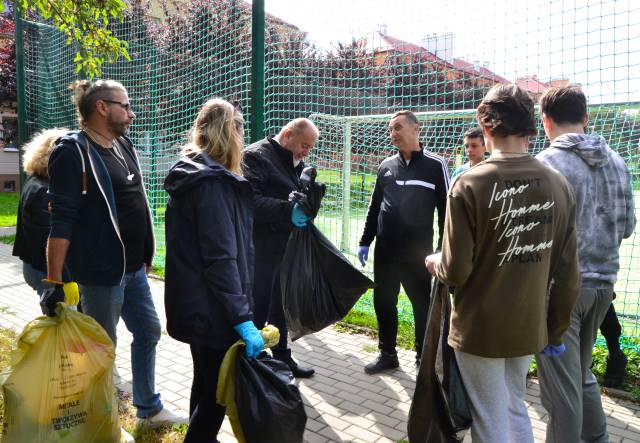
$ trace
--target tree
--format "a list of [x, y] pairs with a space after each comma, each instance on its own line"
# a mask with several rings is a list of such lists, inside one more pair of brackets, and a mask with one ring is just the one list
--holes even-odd
[[[111, 20], [122, 20], [126, 7], [124, 0], [18, 0], [17, 5], [20, 12], [25, 15], [39, 15], [46, 20], [50, 20], [66, 37], [67, 44], [76, 44], [78, 49], [75, 56], [76, 72], [82, 72], [89, 77], [100, 76], [102, 72], [102, 67], [105, 62], [112, 63], [116, 61], [121, 57], [130, 60], [128, 52], [128, 43], [115, 37], [109, 27]], [[0, 0], [0, 13], [6, 8], [4, 1]]]
[[0, 16], [0, 97], [6, 98], [12, 100], [16, 100], [16, 60], [15, 43], [13, 38], [2, 38], [2, 36], [14, 34], [14, 25], [12, 19], [9, 15], [5, 16]]

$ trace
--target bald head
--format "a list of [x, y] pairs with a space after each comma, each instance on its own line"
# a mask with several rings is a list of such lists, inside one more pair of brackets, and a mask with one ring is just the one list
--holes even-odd
[[319, 136], [319, 131], [315, 124], [310, 120], [306, 118], [297, 118], [287, 123], [279, 132], [275, 139], [282, 147], [292, 152], [295, 164], [299, 162], [308, 155], [315, 144]]

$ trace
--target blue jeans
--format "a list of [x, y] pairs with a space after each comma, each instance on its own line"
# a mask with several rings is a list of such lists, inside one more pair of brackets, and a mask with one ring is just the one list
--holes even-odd
[[131, 360], [133, 384], [133, 404], [137, 407], [137, 418], [148, 418], [158, 413], [163, 407], [159, 394], [155, 392], [155, 368], [156, 346], [161, 334], [161, 324], [156, 312], [148, 280], [143, 266], [138, 271], [126, 273], [121, 284], [117, 286], [94, 286], [80, 285], [81, 301], [83, 312], [92, 317], [102, 326], [116, 345], [116, 328], [121, 315], [127, 328], [133, 334], [133, 340], [131, 346]]
[[35, 268], [29, 263], [23, 262], [23, 276], [26, 283], [36, 291], [39, 296], [41, 296], [44, 290], [44, 287], [41, 280], [47, 277], [46, 272], [41, 271]]

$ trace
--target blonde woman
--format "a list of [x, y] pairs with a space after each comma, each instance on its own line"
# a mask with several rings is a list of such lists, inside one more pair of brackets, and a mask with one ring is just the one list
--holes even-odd
[[193, 359], [194, 373], [190, 404], [190, 421], [185, 443], [215, 441], [224, 417], [224, 408], [216, 404], [216, 389], [219, 370], [226, 351], [239, 338], [245, 339], [247, 357], [253, 358], [262, 351], [264, 344], [261, 336], [253, 323], [252, 281], [253, 277], [253, 253], [252, 232], [253, 222], [252, 189], [240, 171], [244, 121], [239, 110], [227, 101], [217, 98], [207, 101], [199, 113], [193, 125], [190, 142], [183, 149], [181, 158], [171, 169], [163, 185], [169, 194], [166, 215], [166, 260], [165, 303], [168, 333], [174, 338], [189, 344]]
[[46, 244], [50, 229], [50, 221], [48, 208], [49, 198], [47, 193], [49, 182], [47, 167], [50, 154], [55, 146], [56, 140], [70, 132], [64, 128], [55, 128], [42, 131], [36, 134], [23, 148], [23, 169], [29, 175], [24, 184], [18, 208], [16, 235], [13, 251], [13, 255], [19, 257], [23, 262], [23, 273], [25, 281], [41, 296], [43, 291], [42, 279], [46, 277]]

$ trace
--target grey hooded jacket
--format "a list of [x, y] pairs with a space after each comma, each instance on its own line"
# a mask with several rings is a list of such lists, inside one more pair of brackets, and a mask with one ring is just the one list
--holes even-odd
[[615, 284], [619, 267], [619, 248], [623, 238], [628, 238], [634, 231], [636, 220], [634, 212], [634, 200], [629, 171], [623, 159], [609, 147], [601, 135], [569, 133], [559, 136], [551, 143], [550, 147], [538, 154], [536, 158], [562, 173], [572, 186], [576, 196], [577, 210], [576, 215], [578, 250], [583, 287], [599, 288], [611, 287]]

